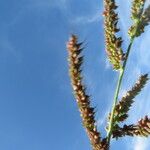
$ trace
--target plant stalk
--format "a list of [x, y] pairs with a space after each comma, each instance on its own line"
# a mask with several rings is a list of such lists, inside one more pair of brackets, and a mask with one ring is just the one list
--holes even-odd
[[114, 97], [112, 109], [111, 113], [109, 126], [108, 130], [107, 139], [108, 145], [110, 145], [110, 142], [112, 134], [112, 129], [114, 124], [113, 120], [114, 122], [113, 118], [114, 120], [115, 107], [117, 103], [119, 93], [121, 85], [125, 70], [127, 62], [131, 48], [134, 40], [134, 37], [132, 37], [130, 41], [130, 43], [127, 50], [126, 57], [126, 58], [121, 69], [120, 68], [119, 76], [116, 89]]
[[[112, 135], [112, 131], [114, 123], [114, 122], [113, 118], [114, 120], [115, 107], [117, 103], [119, 93], [122, 82], [122, 81], [126, 67], [126, 66], [129, 56], [132, 45], [136, 36], [136, 33], [138, 29], [140, 21], [140, 19], [139, 19], [136, 24], [136, 29], [134, 35], [131, 37], [129, 45], [126, 53], [126, 57], [123, 63], [123, 65], [121, 69], [120, 68], [119, 76], [116, 89], [114, 97], [112, 109], [110, 119], [109, 128], [108, 126], [107, 141], [109, 147], [110, 144], [111, 137]], [[143, 10], [142, 11], [143, 13]]]

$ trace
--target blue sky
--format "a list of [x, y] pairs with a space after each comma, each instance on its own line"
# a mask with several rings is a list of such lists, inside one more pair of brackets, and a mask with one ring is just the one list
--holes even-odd
[[[1, 0], [0, 3], [0, 149], [3, 150], [83, 150], [90, 150], [90, 144], [83, 128], [82, 129], [81, 121], [73, 95], [68, 72], [67, 52], [65, 46], [70, 34], [74, 33], [78, 35], [80, 40], [85, 42], [85, 49], [83, 53], [85, 56], [85, 61], [83, 65], [83, 69], [84, 81], [87, 87], [87, 91], [92, 97], [92, 104], [96, 107], [97, 113], [96, 117], [99, 130], [105, 135], [104, 126], [106, 123], [106, 117], [111, 107], [113, 94], [113, 90], [116, 84], [117, 77], [117, 73], [113, 71], [106, 58], [104, 47], [103, 22], [102, 14], [103, 8], [102, 1], [98, 0], [93, 1], [83, 0], [27, 0]], [[126, 72], [120, 96], [128, 90], [136, 80], [140, 74], [150, 72], [149, 61], [150, 58], [149, 43], [150, 28], [148, 26], [145, 33], [139, 38], [134, 43], [128, 64], [128, 68]], [[149, 106], [150, 108], [150, 86], [149, 82], [144, 90], [136, 99], [135, 104], [130, 112], [130, 118], [126, 121], [129, 123], [137, 122], [139, 118], [150, 113]], [[127, 137], [117, 141], [112, 141], [112, 150], [120, 149], [125, 150], [148, 150], [150, 146], [150, 139], [132, 138]], [[129, 40], [127, 36], [127, 31], [132, 22], [128, 21], [130, 16], [129, 11], [131, 3], [130, 0], [118, 0], [120, 20], [119, 25], [122, 30], [121, 34], [124, 40], [123, 47], [126, 50]]]

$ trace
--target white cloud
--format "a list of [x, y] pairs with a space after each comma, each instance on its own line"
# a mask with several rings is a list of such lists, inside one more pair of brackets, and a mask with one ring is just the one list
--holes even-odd
[[144, 31], [146, 31], [143, 36], [140, 42], [140, 45], [138, 50], [139, 52], [138, 53], [138, 57], [140, 61], [141, 65], [143, 65], [145, 67], [149, 68], [150, 53], [150, 47], [149, 49], [150, 45], [149, 41], [150, 29], [149, 31], [147, 27], [146, 30]]
[[148, 147], [149, 143], [147, 139], [141, 138], [136, 138], [136, 139], [134, 143], [134, 150], [146, 150]]

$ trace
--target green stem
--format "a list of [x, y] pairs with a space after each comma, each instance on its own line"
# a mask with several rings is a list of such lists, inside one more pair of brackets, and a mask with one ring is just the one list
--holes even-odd
[[113, 119], [114, 119], [115, 107], [117, 103], [119, 93], [121, 85], [125, 70], [127, 62], [131, 48], [134, 40], [134, 36], [131, 40], [127, 50], [126, 57], [125, 62], [124, 60], [123, 66], [120, 70], [119, 76], [116, 89], [113, 102], [114, 102], [112, 108], [110, 119], [109, 127], [108, 129], [108, 133], [107, 137], [108, 145], [110, 144], [110, 141], [112, 133], [112, 129], [114, 124]]

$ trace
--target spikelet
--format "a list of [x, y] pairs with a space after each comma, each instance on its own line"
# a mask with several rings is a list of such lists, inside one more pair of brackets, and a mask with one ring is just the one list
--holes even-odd
[[137, 37], [140, 35], [140, 31], [141, 17], [143, 12], [144, 6], [146, 0], [133, 0], [132, 4], [131, 13], [131, 19], [132, 19], [134, 23], [133, 24], [129, 29], [128, 33], [130, 37], [130, 38]]
[[117, 127], [113, 130], [112, 134], [114, 139], [115, 138], [118, 139], [119, 137], [128, 136], [135, 136], [146, 137], [150, 136], [150, 117], [149, 119], [146, 115], [144, 118], [139, 120], [137, 124], [138, 125], [131, 124], [133, 125], [124, 125], [123, 127], [115, 126]]
[[108, 58], [113, 67], [114, 70], [118, 70], [122, 68], [123, 52], [121, 47], [122, 43], [122, 38], [116, 36], [116, 33], [120, 31], [117, 27], [118, 19], [118, 14], [114, 12], [117, 7], [114, 0], [104, 0], [104, 5], [105, 9], [103, 14], [104, 16], [104, 22], [105, 34], [106, 48], [106, 52], [108, 56]]
[[106, 138], [102, 139], [102, 140], [100, 144], [100, 149], [98, 150], [109, 150], [109, 146], [107, 142], [107, 138]]
[[150, 4], [146, 9], [143, 14], [140, 22], [138, 31], [136, 36], [140, 36], [144, 31], [145, 27], [149, 25], [150, 21]]
[[131, 19], [135, 22], [137, 22], [139, 19], [143, 11], [144, 5], [146, 0], [133, 0], [132, 4], [131, 13]]
[[[144, 10], [143, 10], [145, 2], [145, 0], [141, 0], [139, 2], [137, 5], [141, 6], [137, 8], [136, 7], [134, 8], [140, 11], [137, 12], [136, 10], [133, 14], [132, 12], [132, 17], [135, 23], [131, 26], [128, 32], [128, 33], [131, 38], [140, 36], [144, 31], [145, 28], [148, 24], [149, 26], [150, 20], [150, 5]], [[141, 4], [140, 2], [141, 1]]]
[[122, 97], [122, 98], [116, 106], [115, 109], [114, 121], [117, 122], [121, 122], [125, 120], [128, 116], [128, 112], [134, 101], [133, 98], [134, 100], [135, 96], [139, 94], [139, 93], [145, 85], [148, 79], [148, 74], [143, 74], [145, 75], [141, 75], [138, 80], [132, 88], [131, 90], [127, 91], [126, 95]]
[[[81, 66], [83, 61], [83, 57], [79, 55], [82, 51], [82, 49], [81, 47], [82, 43], [78, 43], [77, 38], [75, 35], [72, 35], [68, 43], [67, 42], [67, 47], [69, 55], [69, 64], [70, 70], [69, 68], [70, 73], [71, 81], [74, 92], [74, 93], [79, 109], [82, 119], [83, 125], [85, 128], [91, 143], [93, 150], [101, 150], [103, 145], [107, 146], [101, 141], [100, 133], [99, 133], [95, 124], [95, 113], [94, 108], [90, 106], [90, 98], [86, 93], [85, 88], [82, 82], [81, 70]], [[106, 150], [108, 149], [103, 149]]]
[[134, 136], [135, 131], [137, 131], [138, 127], [134, 125], [125, 125], [127, 124], [123, 125], [123, 127], [118, 127], [120, 126], [116, 125], [112, 133], [112, 137], [117, 139], [121, 137], [128, 136]]

